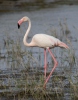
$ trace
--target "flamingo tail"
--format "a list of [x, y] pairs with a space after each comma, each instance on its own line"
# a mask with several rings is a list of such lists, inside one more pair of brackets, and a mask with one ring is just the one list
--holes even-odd
[[61, 42], [60, 41], [59, 46], [64, 48], [69, 49], [69, 48], [65, 43]]

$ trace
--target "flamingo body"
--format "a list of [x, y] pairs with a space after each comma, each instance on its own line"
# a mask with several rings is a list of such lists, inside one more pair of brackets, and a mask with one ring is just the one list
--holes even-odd
[[[46, 87], [47, 82], [48, 82], [50, 77], [54, 71], [58, 64], [58, 63], [55, 58], [51, 50], [50, 49], [55, 47], [59, 47], [57, 46], [62, 47], [68, 49], [69, 48], [66, 44], [62, 42], [58, 39], [52, 36], [44, 34], [38, 34], [34, 35], [30, 43], [27, 43], [26, 39], [27, 41], [27, 37], [29, 33], [31, 27], [31, 23], [30, 19], [26, 16], [22, 18], [18, 21], [18, 28], [20, 28], [20, 26], [23, 22], [28, 21], [29, 23], [28, 29], [27, 29], [23, 39], [23, 42], [25, 46], [34, 47], [39, 47], [44, 48], [44, 74], [45, 82], [43, 86], [44, 87]], [[47, 77], [46, 75], [47, 65], [47, 61], [46, 57], [47, 59], [46, 55], [46, 51], [47, 49], [50, 54], [54, 62], [54, 66], [51, 71], [49, 75]]]
[[52, 36], [51, 36], [44, 34], [37, 34], [33, 36], [32, 41], [36, 43], [36, 46], [44, 48], [53, 48], [54, 46], [58, 46], [58, 44], [60, 41], [60, 40]]

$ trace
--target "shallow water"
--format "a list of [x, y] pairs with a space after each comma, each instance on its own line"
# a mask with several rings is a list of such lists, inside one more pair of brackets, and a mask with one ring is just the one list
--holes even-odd
[[[78, 24], [77, 21], [77, 17], [78, 11], [77, 13], [78, 7], [78, 6], [74, 5], [70, 6], [66, 6], [62, 5], [64, 6], [58, 6], [55, 8], [51, 8], [35, 11], [28, 12], [22, 11], [22, 12], [6, 13], [1, 15], [0, 20], [0, 43], [1, 53], [4, 53], [6, 51], [4, 47], [4, 43], [3, 39], [6, 39], [7, 36], [10, 36], [15, 42], [19, 37], [21, 40], [22, 48], [26, 48], [30, 49], [29, 48], [24, 46], [22, 42], [25, 31], [27, 27], [27, 26], [24, 25], [27, 23], [24, 23], [21, 27], [21, 33], [17, 28], [17, 21], [22, 17], [26, 15], [27, 16], [31, 19], [31, 20], [32, 25], [30, 33], [28, 37], [29, 37], [28, 42], [32, 40], [31, 39], [34, 34], [40, 33], [51, 34], [52, 36], [51, 30], [57, 29], [56, 30], [56, 34], [60, 37], [58, 37], [60, 40], [61, 35], [59, 31], [60, 31], [60, 25], [59, 27], [60, 20], [63, 25], [66, 22], [70, 31], [71, 31], [71, 35], [70, 33], [67, 38], [72, 42], [72, 46], [75, 51], [75, 55], [78, 56], [77, 47], [77, 41], [76, 43], [77, 39], [78, 41], [77, 36], [78, 35], [77, 32], [78, 27], [77, 29]], [[39, 48], [35, 48], [35, 50], [33, 47], [33, 52], [34, 52], [38, 50], [39, 50]], [[71, 48], [70, 46], [71, 45], [67, 43], [69, 46]], [[58, 56], [60, 55], [56, 52], [57, 54], [55, 55], [59, 55]], [[62, 40], [65, 42], [68, 42], [66, 41]], [[42, 49], [41, 50], [42, 52]]]
[[[78, 50], [78, 31], [78, 21], [77, 23], [78, 17], [78, 6], [76, 5], [71, 5], [73, 6], [67, 5], [58, 5], [57, 7], [51, 8], [39, 9], [41, 10], [26, 12], [28, 11], [14, 12], [9, 12], [2, 14], [1, 13], [0, 20], [0, 51], [1, 55], [0, 64], [0, 71], [1, 75], [5, 73], [7, 73], [12, 74], [13, 72], [16, 73], [21, 71], [18, 69], [23, 69], [22, 67], [16, 68], [15, 72], [12, 70], [11, 69], [11, 63], [7, 64], [7, 60], [3, 58], [7, 58], [7, 49], [5, 47], [5, 41], [3, 41], [7, 39], [7, 36], [8, 37], [12, 38], [15, 42], [16, 41], [20, 39], [20, 41], [21, 47], [24, 52], [25, 48], [27, 51], [31, 51], [34, 58], [37, 60], [38, 64], [39, 65], [35, 65], [35, 63], [31, 64], [31, 67], [35, 67], [40, 65], [41, 69], [42, 67], [42, 71], [43, 73], [43, 68], [44, 62], [43, 64], [44, 59], [43, 50], [41, 47], [40, 49], [36, 47], [34, 48], [29, 47], [25, 47], [22, 42], [25, 31], [28, 27], [25, 22], [21, 27], [21, 30], [18, 30], [17, 25], [18, 20], [22, 17], [24, 16], [28, 16], [31, 20], [32, 25], [28, 38], [28, 42], [30, 42], [33, 35], [39, 33], [43, 33], [51, 35], [56, 35], [53, 33], [56, 29], [56, 34], [58, 37], [60, 39], [67, 44], [70, 48], [70, 50], [73, 50], [74, 52], [75, 57], [76, 61], [76, 66], [71, 67], [69, 66], [68, 68], [68, 62], [64, 61], [62, 63], [62, 59], [65, 58], [66, 54], [68, 57], [68, 51], [60, 48], [57, 48], [53, 49], [53, 52], [59, 63], [59, 64], [55, 72], [59, 75], [62, 73], [63, 73], [68, 77], [70, 73], [69, 74], [69, 70], [71, 70], [71, 76], [72, 80], [74, 83], [77, 82], [74, 78], [73, 76], [77, 76], [77, 68]], [[69, 34], [65, 35], [67, 34], [60, 32], [61, 28], [60, 25], [60, 21], [62, 25], [65, 25], [65, 23], [70, 31]], [[52, 66], [52, 62], [51, 58], [47, 52], [48, 57], [49, 67], [49, 71], [51, 70]], [[64, 100], [70, 100], [69, 94], [68, 95], [65, 91], [65, 98]], [[7, 83], [7, 79], [5, 79], [4, 82], [5, 85]], [[64, 84], [67, 84], [68, 81], [64, 80], [65, 81]], [[6, 76], [6, 75], [7, 74], [3, 75]], [[67, 98], [69, 98], [69, 99], [65, 99]], [[40, 55], [40, 60], [39, 58]], [[64, 52], [65, 50], [65, 54]], [[62, 54], [63, 52], [63, 56]], [[8, 72], [12, 72], [10, 73]], [[10, 52], [10, 49], [9, 50]]]

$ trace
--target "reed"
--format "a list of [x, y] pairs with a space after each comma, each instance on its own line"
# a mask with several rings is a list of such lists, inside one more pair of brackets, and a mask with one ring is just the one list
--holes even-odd
[[[59, 66], [58, 64], [58, 68], [61, 70], [63, 70], [63, 72], [60, 71], [60, 73], [56, 71], [53, 74], [48, 83], [45, 90], [43, 87], [44, 81], [44, 74], [42, 70], [42, 69], [39, 68], [40, 64], [39, 64], [37, 59], [33, 56], [32, 50], [29, 51], [25, 49], [26, 50], [22, 49], [20, 39], [15, 42], [14, 41], [11, 37], [7, 37], [6, 41], [4, 38], [4, 44], [6, 51], [4, 59], [7, 61], [7, 65], [11, 67], [10, 68], [8, 71], [4, 70], [5, 71], [0, 71], [0, 100], [2, 96], [4, 96], [8, 98], [12, 98], [14, 100], [29, 100], [29, 97], [31, 100], [31, 98], [35, 100], [64, 100], [65, 96], [65, 94], [69, 93], [69, 98], [72, 100], [77, 100], [78, 98], [78, 70], [76, 70], [77, 64], [77, 58], [76, 58], [74, 50], [73, 51], [71, 42], [69, 42], [71, 47], [71, 50], [67, 51], [65, 50], [61, 52], [61, 57], [57, 57], [57, 58], [59, 62], [61, 58], [61, 62]], [[62, 34], [61, 36], [63, 39], [63, 34], [65, 35], [66, 33], [65, 40], [68, 40], [67, 36], [71, 33], [66, 24], [65, 22], [63, 26], [61, 22], [60, 21], [60, 26], [61, 28], [60, 33]], [[53, 31], [52, 29], [51, 31], [57, 38], [57, 31], [55, 27]], [[41, 54], [39, 51], [39, 61], [41, 61]], [[2, 55], [0, 50], [0, 59], [2, 59]], [[76, 75], [74, 77], [73, 73], [73, 69], [74, 70]], [[47, 66], [53, 66], [53, 63], [50, 63], [52, 64]], [[74, 78], [75, 81], [73, 82], [72, 78]], [[36, 63], [35, 66], [32, 64], [35, 63]], [[50, 72], [47, 72], [47, 76], [49, 73]], [[32, 65], [33, 67], [31, 67]]]

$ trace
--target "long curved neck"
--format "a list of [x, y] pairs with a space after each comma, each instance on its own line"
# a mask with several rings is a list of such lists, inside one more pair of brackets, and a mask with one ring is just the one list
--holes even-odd
[[30, 46], [30, 43], [27, 43], [27, 37], [31, 27], [31, 22], [29, 18], [28, 17], [28, 21], [29, 25], [27, 30], [24, 36], [23, 41], [24, 45], [29, 46]]

